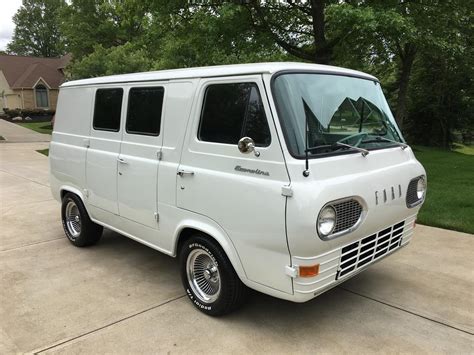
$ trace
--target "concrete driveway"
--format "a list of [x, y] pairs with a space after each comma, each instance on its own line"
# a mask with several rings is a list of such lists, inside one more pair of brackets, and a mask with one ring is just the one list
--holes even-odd
[[354, 352], [363, 353], [388, 352], [421, 352], [474, 353], [474, 236], [417, 225], [415, 236], [410, 245], [337, 288], [305, 304], [295, 304], [254, 293], [243, 309], [226, 317], [215, 319], [199, 313], [185, 297], [179, 278], [178, 266], [175, 260], [107, 230], [102, 241], [95, 247], [81, 249], [73, 247], [64, 237], [59, 216], [59, 204], [49, 195], [47, 158], [34, 150], [48, 147], [45, 143], [0, 144], [0, 354], [31, 352], [62, 353], [126, 353], [183, 352], [212, 353]]
[[[9, 122], [3, 119], [0, 119], [0, 134], [3, 138], [3, 140], [0, 140], [0, 143], [14, 143], [21, 142], [19, 143], [28, 142], [49, 142], [51, 139], [51, 135], [39, 133], [27, 128], [21, 126], [12, 122]], [[22, 122], [28, 122], [27, 120]]]

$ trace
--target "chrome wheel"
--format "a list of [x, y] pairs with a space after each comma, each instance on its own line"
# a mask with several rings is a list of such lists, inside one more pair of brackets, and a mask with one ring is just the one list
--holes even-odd
[[217, 300], [221, 290], [219, 269], [217, 264], [210, 254], [201, 249], [195, 249], [188, 255], [186, 265], [187, 277], [189, 285], [196, 296], [202, 301], [206, 303], [211, 303]]
[[66, 226], [68, 230], [68, 231], [73, 238], [75, 238], [79, 236], [81, 232], [81, 218], [79, 210], [75, 202], [71, 200], [67, 202], [65, 212]]

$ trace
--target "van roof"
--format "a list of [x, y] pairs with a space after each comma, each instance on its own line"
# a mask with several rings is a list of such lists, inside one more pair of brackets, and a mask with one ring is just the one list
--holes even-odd
[[265, 73], [272, 74], [277, 72], [286, 70], [315, 71], [323, 73], [361, 77], [366, 79], [379, 81], [374, 76], [358, 71], [339, 67], [324, 65], [303, 63], [291, 62], [270, 62], [266, 63], [238, 64], [233, 65], [211, 66], [179, 69], [155, 71], [108, 76], [64, 82], [60, 87], [65, 87], [106, 84], [133, 82], [140, 82], [192, 78], [228, 76], [256, 74], [261, 74]]

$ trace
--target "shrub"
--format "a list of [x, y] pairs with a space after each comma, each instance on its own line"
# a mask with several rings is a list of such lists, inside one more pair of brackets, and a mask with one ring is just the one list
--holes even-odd
[[33, 118], [37, 120], [43, 121], [41, 120], [48, 121], [54, 116], [55, 112], [54, 110], [34, 109], [12, 109], [4, 108], [5, 116], [6, 114], [7, 118], [11, 120], [12, 118], [20, 116], [20, 117], [24, 118], [28, 117]]

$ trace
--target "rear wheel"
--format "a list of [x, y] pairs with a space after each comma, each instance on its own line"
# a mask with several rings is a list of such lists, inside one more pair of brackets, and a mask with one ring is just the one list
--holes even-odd
[[182, 282], [188, 296], [195, 306], [202, 312], [212, 316], [217, 316], [229, 313], [241, 306], [245, 300], [247, 292], [246, 286], [241, 282], [222, 248], [213, 240], [206, 236], [201, 234], [196, 234], [184, 243], [180, 251], [180, 262]]
[[69, 241], [76, 246], [81, 247], [92, 245], [98, 242], [102, 235], [103, 227], [91, 221], [89, 216], [80, 198], [76, 195], [68, 192], [63, 198], [61, 212], [63, 228]]

